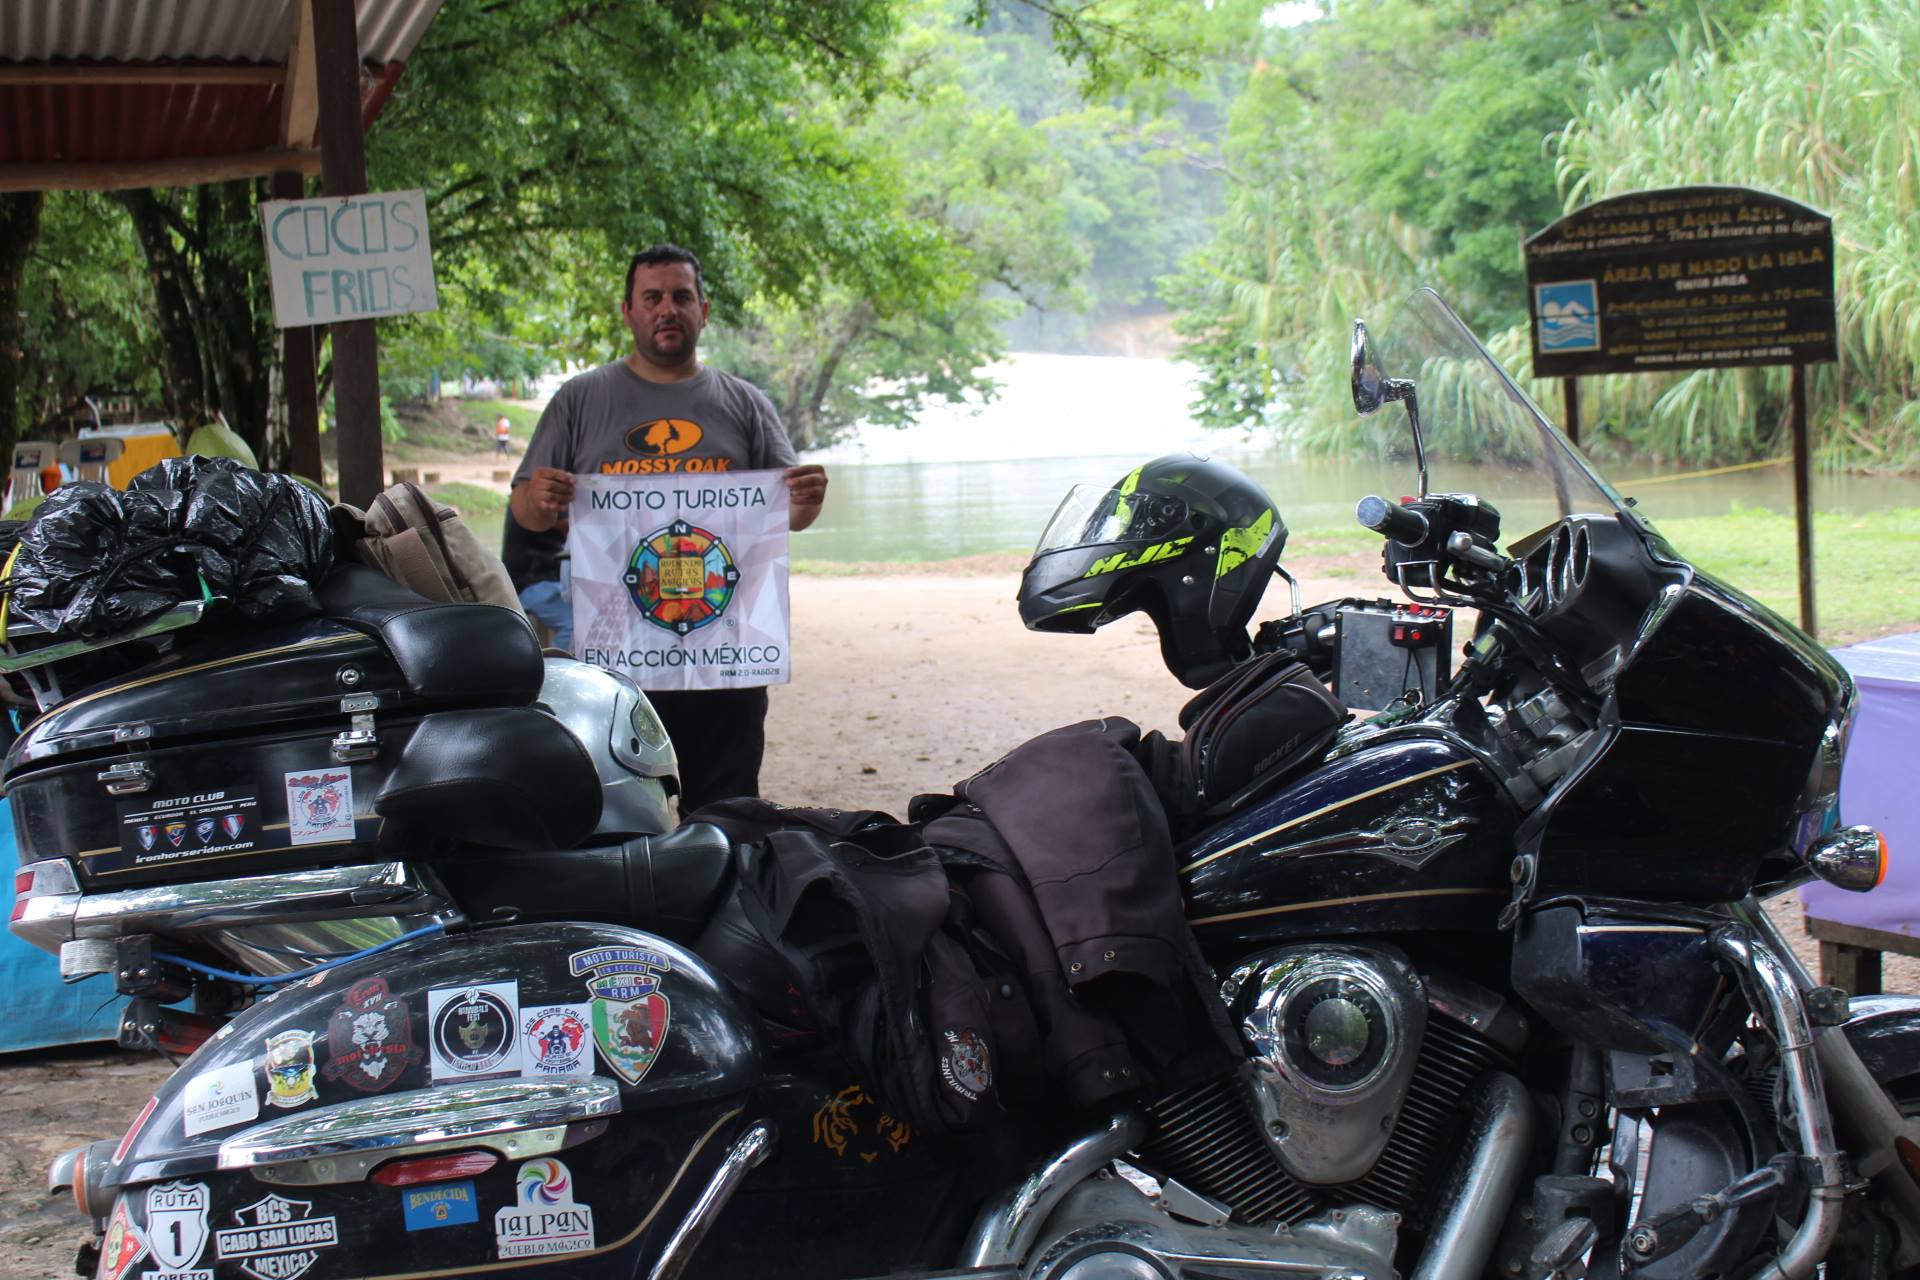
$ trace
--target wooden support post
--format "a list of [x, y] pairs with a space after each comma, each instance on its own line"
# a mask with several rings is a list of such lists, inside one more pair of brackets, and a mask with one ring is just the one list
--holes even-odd
[[1854, 996], [1877, 995], [1883, 993], [1882, 954], [1878, 949], [1824, 940], [1819, 943], [1821, 978], [1823, 984], [1841, 987]]
[[[289, 464], [293, 473], [324, 484], [323, 466], [318, 436], [319, 421], [314, 329], [309, 325], [281, 330], [283, 345], [282, 382], [287, 401], [287, 420], [290, 450]], [[297, 173], [280, 172], [273, 175], [271, 193], [275, 199], [297, 200], [305, 197], [305, 179]]]
[[[319, 135], [325, 191], [328, 196], [352, 196], [366, 193], [360, 82], [360, 60], [354, 0], [307, 0], [312, 6]], [[331, 331], [340, 500], [365, 508], [385, 486], [381, 431], [376, 321], [362, 320], [333, 323]]]
[[1797, 363], [1791, 366], [1790, 389], [1790, 406], [1793, 440], [1793, 473], [1801, 628], [1810, 635], [1816, 634], [1810, 494], [1810, 428], [1808, 422], [1805, 366]]
[[1579, 446], [1581, 426], [1577, 378], [1569, 376], [1562, 379], [1564, 408], [1565, 431], [1571, 443]]

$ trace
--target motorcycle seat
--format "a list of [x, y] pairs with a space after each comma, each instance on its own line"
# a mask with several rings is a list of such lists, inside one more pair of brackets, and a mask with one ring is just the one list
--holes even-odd
[[423, 718], [386, 774], [375, 797], [374, 810], [384, 819], [401, 822], [433, 844], [523, 850], [564, 850], [587, 838], [598, 824], [602, 805], [600, 781], [592, 756], [566, 726], [543, 710], [531, 707], [490, 707], [436, 712]]
[[525, 706], [537, 697], [545, 674], [539, 645], [526, 618], [515, 611], [495, 605], [434, 603], [367, 566], [347, 561], [337, 566], [316, 592], [324, 615], [378, 640], [394, 660], [412, 698], [426, 705]]

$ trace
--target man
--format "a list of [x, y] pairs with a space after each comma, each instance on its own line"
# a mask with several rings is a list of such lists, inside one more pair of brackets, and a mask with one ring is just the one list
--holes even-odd
[[[790, 530], [804, 530], [818, 518], [828, 484], [824, 466], [799, 464], [772, 402], [750, 383], [701, 364], [696, 348], [710, 312], [696, 255], [664, 243], [635, 254], [630, 264], [621, 312], [635, 343], [627, 357], [570, 379], [547, 406], [514, 480], [509, 515], [529, 536], [561, 540], [554, 527], [567, 515], [577, 472], [616, 472], [636, 458], [698, 460], [701, 470], [783, 469], [790, 500]], [[728, 796], [757, 795], [768, 691], [759, 688], [648, 692], [680, 755], [683, 813]]]
[[497, 417], [495, 425], [496, 453], [503, 456], [510, 452], [511, 425], [508, 417], [503, 413]]

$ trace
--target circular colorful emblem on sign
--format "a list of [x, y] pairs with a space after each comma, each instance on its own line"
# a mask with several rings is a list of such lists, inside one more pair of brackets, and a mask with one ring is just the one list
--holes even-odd
[[740, 576], [729, 550], [718, 536], [683, 521], [676, 521], [643, 539], [632, 553], [624, 580], [636, 609], [651, 623], [683, 636], [720, 618], [730, 603]]

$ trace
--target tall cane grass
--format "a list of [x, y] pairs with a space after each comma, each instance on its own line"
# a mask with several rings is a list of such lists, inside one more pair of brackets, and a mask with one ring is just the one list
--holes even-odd
[[[1895, 466], [1920, 465], [1920, 161], [1920, 7], [1911, 0], [1795, 0], [1736, 43], [1718, 39], [1711, 27], [1677, 33], [1675, 61], [1641, 85], [1620, 84], [1609, 63], [1586, 64], [1589, 104], [1558, 139], [1557, 174], [1569, 208], [1631, 190], [1698, 183], [1742, 185], [1775, 191], [1831, 213], [1835, 228], [1839, 364], [1815, 367], [1810, 388], [1817, 439], [1826, 458]], [[1788, 377], [1784, 368], [1590, 379], [1582, 398], [1613, 437], [1670, 457], [1705, 462], [1748, 456], [1780, 446]]]

